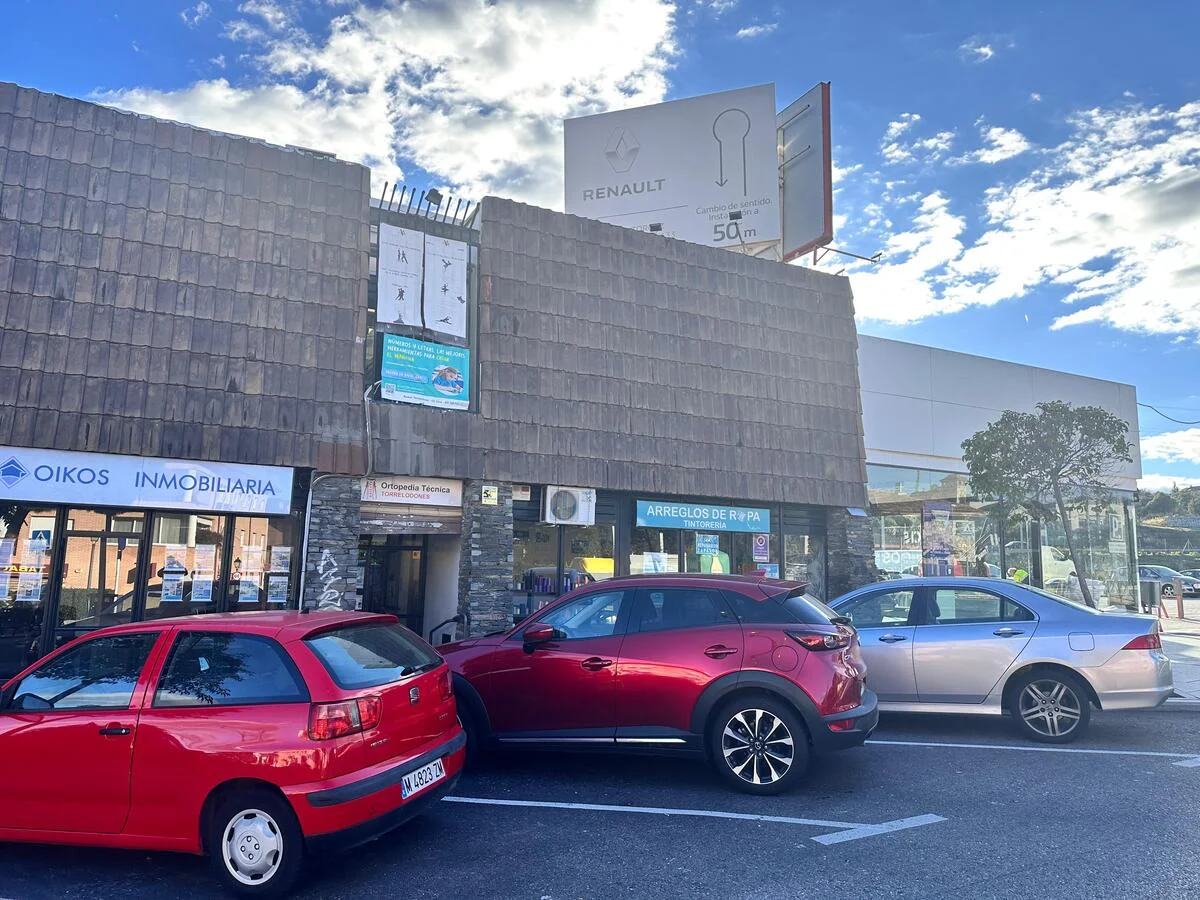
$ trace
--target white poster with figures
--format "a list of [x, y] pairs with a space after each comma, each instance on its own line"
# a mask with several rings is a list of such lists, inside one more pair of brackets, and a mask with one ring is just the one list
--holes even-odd
[[466, 338], [467, 276], [468, 244], [460, 241], [426, 235], [425, 240], [424, 306], [426, 328], [461, 338]]
[[379, 250], [377, 270], [377, 320], [381, 323], [415, 326], [421, 326], [421, 294], [424, 266], [423, 262], [424, 236], [421, 232], [381, 223], [379, 227]]

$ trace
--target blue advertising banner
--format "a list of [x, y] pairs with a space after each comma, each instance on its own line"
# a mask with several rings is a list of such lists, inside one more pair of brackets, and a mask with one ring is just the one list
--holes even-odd
[[452, 409], [468, 410], [470, 394], [470, 351], [464, 348], [432, 343], [392, 334], [384, 334], [381, 368], [381, 394], [384, 399]]
[[636, 509], [638, 526], [647, 527], [736, 532], [769, 532], [771, 528], [770, 509], [736, 507], [666, 501], [648, 501], [638, 500]]

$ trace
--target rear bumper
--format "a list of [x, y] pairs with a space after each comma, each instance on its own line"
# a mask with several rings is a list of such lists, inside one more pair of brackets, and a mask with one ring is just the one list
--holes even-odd
[[[452, 736], [429, 747], [419, 754], [385, 767], [375, 767], [354, 777], [331, 782], [302, 785], [284, 789], [298, 818], [308, 845], [316, 847], [349, 847], [372, 839], [412, 818], [451, 790], [460, 775], [465, 757], [466, 736], [457, 726]], [[406, 800], [401, 797], [401, 782], [403, 777], [438, 759], [442, 759], [446, 775], [444, 779]]]
[[819, 753], [826, 753], [862, 745], [867, 740], [878, 725], [879, 717], [878, 700], [876, 694], [869, 689], [864, 689], [861, 703], [858, 707], [843, 713], [822, 717], [821, 726], [811, 729], [814, 750]]
[[1103, 710], [1124, 710], [1153, 708], [1161, 705], [1175, 692], [1170, 660], [1160, 651], [1121, 651], [1105, 665], [1081, 670], [1095, 690]]

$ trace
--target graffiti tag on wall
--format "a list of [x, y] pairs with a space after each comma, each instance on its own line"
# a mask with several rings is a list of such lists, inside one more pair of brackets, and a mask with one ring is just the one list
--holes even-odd
[[321, 580], [323, 589], [317, 600], [317, 609], [344, 609], [343, 593], [339, 588], [342, 579], [339, 573], [340, 571], [331, 549], [327, 547], [322, 552], [317, 568], [317, 572]]

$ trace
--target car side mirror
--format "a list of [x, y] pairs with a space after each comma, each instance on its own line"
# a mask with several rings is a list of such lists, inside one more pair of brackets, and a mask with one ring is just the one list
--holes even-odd
[[521, 635], [526, 649], [531, 652], [535, 646], [554, 640], [558, 633], [554, 626], [544, 623], [537, 623], [527, 627]]

